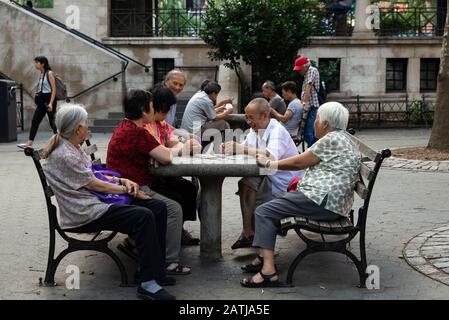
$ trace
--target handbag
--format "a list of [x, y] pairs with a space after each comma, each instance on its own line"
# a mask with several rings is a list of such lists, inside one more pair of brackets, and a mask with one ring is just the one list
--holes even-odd
[[[125, 205], [129, 205], [132, 200], [131, 196], [124, 194], [107, 194], [91, 190], [88, 190], [93, 194], [101, 201], [105, 203], [112, 204]], [[100, 165], [96, 165], [92, 164], [91, 169], [95, 177], [103, 181], [113, 184], [119, 185], [119, 183], [115, 181], [110, 180], [105, 176], [111, 176], [121, 178], [120, 174], [114, 170], [108, 169]]]

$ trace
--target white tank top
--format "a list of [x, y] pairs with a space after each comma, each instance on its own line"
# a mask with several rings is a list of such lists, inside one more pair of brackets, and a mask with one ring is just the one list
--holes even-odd
[[38, 92], [47, 93], [51, 93], [51, 86], [48, 80], [48, 72], [45, 72], [40, 78], [38, 82], [37, 91]]

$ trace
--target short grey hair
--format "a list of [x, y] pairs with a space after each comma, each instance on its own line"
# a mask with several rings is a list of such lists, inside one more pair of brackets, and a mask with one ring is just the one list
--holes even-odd
[[270, 108], [269, 104], [267, 100], [263, 98], [256, 98], [252, 100], [251, 100], [248, 105], [254, 104], [257, 105], [258, 109], [258, 111], [260, 114], [265, 113], [270, 113]]
[[273, 81], [270, 81], [268, 80], [261, 86], [269, 89], [272, 91], [276, 91], [276, 87]]
[[325, 122], [325, 121], [329, 123], [330, 127], [334, 130], [346, 130], [348, 125], [349, 117], [349, 113], [348, 109], [338, 102], [327, 102], [320, 106], [318, 110], [318, 114], [320, 118], [321, 123]]
[[186, 82], [186, 78], [184, 74], [181, 70], [177, 69], [174, 69], [170, 71], [166, 74], [164, 81], [164, 83], [173, 78], [174, 76], [179, 75], [183, 77], [185, 82]]

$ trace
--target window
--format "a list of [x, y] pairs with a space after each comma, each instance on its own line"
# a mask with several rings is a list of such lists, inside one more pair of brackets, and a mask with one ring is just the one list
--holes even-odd
[[387, 59], [386, 72], [386, 92], [402, 91], [406, 91], [407, 85], [407, 65], [408, 59], [398, 58], [391, 59]]
[[437, 79], [439, 68], [440, 59], [436, 58], [422, 58], [420, 65], [420, 92], [435, 92], [437, 88]]
[[340, 90], [340, 72], [341, 58], [319, 58], [319, 63], [318, 68], [320, 72], [321, 79], [320, 80], [325, 82], [327, 92], [338, 91]]
[[166, 74], [173, 69], [174, 69], [174, 59], [153, 59], [154, 84], [156, 84], [164, 81]]

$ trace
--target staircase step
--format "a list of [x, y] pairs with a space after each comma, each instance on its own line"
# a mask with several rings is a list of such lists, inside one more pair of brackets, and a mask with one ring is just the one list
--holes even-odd
[[108, 126], [104, 125], [102, 126], [97, 125], [89, 127], [89, 130], [93, 133], [112, 133], [116, 127], [117, 126]]
[[122, 120], [124, 117], [124, 113], [122, 112], [109, 112], [108, 115], [108, 119], [117, 119]]
[[110, 119], [95, 119], [93, 122], [93, 126], [114, 126], [114, 127], [118, 125], [123, 118], [121, 119], [114, 119], [108, 118]]

